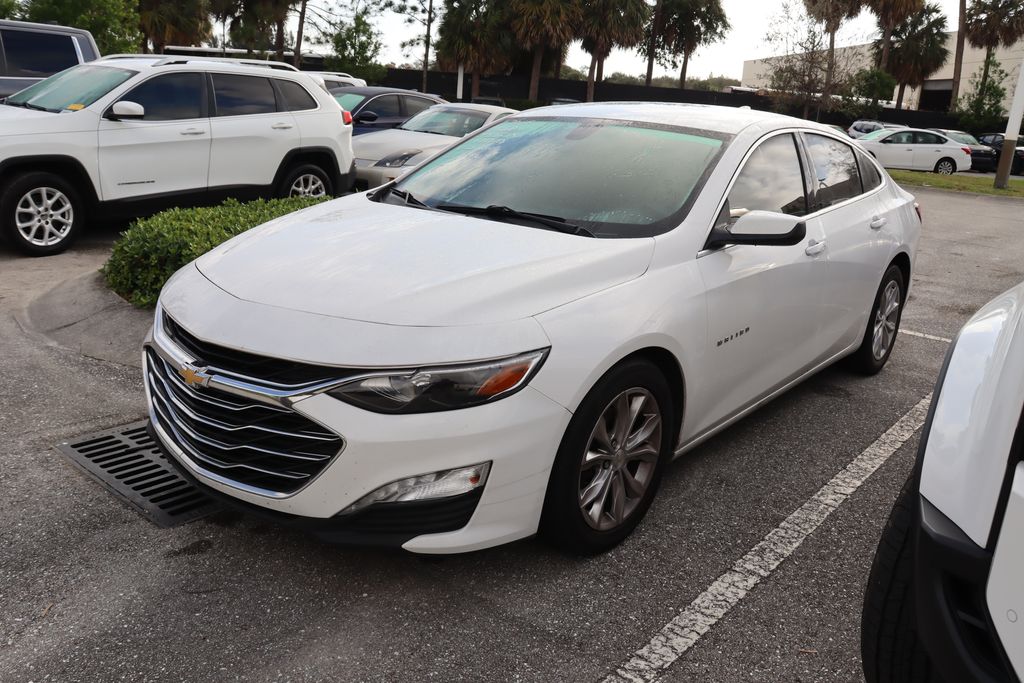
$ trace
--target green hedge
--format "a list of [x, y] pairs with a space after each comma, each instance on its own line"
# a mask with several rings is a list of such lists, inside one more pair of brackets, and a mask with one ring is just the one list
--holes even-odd
[[134, 222], [115, 244], [112, 255], [101, 270], [109, 287], [136, 306], [151, 307], [155, 305], [161, 289], [173, 273], [186, 264], [234, 236], [278, 217], [317, 203], [323, 199], [296, 197], [287, 199], [259, 200], [243, 204], [231, 198], [218, 207], [174, 208]]

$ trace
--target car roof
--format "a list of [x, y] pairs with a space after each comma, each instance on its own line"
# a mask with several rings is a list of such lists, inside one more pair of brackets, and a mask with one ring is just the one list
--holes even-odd
[[345, 90], [341, 94], [361, 94], [366, 96], [381, 94], [408, 94], [422, 96], [432, 99], [438, 100], [442, 99], [435, 95], [406, 89], [378, 86], [354, 86], [343, 89]]
[[10, 20], [0, 19], [0, 28], [11, 29], [17, 29], [81, 35], [91, 35], [89, 31], [83, 29], [56, 24], [46, 24], [15, 20]]
[[711, 105], [672, 103], [631, 102], [602, 102], [573, 104], [535, 108], [516, 114], [517, 118], [527, 118], [537, 116], [574, 118], [578, 117], [629, 120], [655, 124], [678, 126], [729, 134], [735, 134], [750, 125], [763, 122], [777, 123], [777, 127], [796, 126], [826, 130], [833, 130], [815, 123], [775, 113], [751, 109]]
[[245, 73], [251, 71], [267, 75], [271, 73], [276, 76], [294, 76], [302, 73], [287, 63], [253, 59], [235, 58], [222, 58], [199, 56], [117, 54], [104, 56], [88, 64], [129, 69], [141, 72], [146, 71], [169, 71], [194, 69], [198, 67], [211, 71], [222, 70]]
[[429, 109], [441, 108], [450, 109], [459, 109], [483, 112], [488, 113], [503, 113], [505, 112], [516, 113], [518, 110], [500, 106], [477, 103], [448, 102], [450, 103], [440, 103]]

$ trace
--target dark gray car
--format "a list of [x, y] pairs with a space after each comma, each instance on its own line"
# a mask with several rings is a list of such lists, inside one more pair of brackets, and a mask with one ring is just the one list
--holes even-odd
[[5, 97], [23, 89], [53, 74], [78, 64], [96, 59], [101, 55], [91, 34], [85, 30], [55, 25], [41, 24], [9, 20], [0, 20], [0, 97]]

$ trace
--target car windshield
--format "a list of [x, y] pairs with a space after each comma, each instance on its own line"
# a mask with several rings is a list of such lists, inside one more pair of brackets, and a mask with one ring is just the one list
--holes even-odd
[[456, 137], [462, 137], [482, 127], [487, 121], [489, 113], [461, 108], [443, 107], [432, 107], [414, 116], [399, 127], [404, 130], [438, 134]]
[[731, 136], [707, 131], [625, 121], [587, 118], [537, 118], [506, 119], [459, 143], [399, 181], [396, 187], [429, 207], [442, 206], [482, 207], [497, 206], [563, 219], [601, 237], [647, 237], [670, 230], [681, 222]]
[[91, 65], [79, 65], [63, 71], [37, 83], [7, 98], [5, 104], [54, 112], [77, 111], [87, 107], [133, 76], [137, 72], [120, 68]]
[[970, 145], [980, 145], [979, 141], [973, 136], [967, 133], [958, 131], [946, 131], [944, 135], [960, 143]]
[[332, 93], [339, 104], [346, 111], [352, 111], [361, 103], [366, 99], [365, 95], [354, 93]]
[[869, 141], [876, 140], [892, 133], [892, 129], [887, 129], [883, 128], [871, 132], [864, 135], [859, 138], [860, 141]]

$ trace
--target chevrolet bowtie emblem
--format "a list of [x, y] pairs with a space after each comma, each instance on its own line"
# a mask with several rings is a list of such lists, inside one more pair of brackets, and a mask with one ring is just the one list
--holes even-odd
[[206, 374], [205, 369], [196, 367], [189, 364], [185, 364], [178, 368], [178, 373], [187, 385], [194, 387], [204, 387], [208, 385], [210, 379], [210, 375]]

